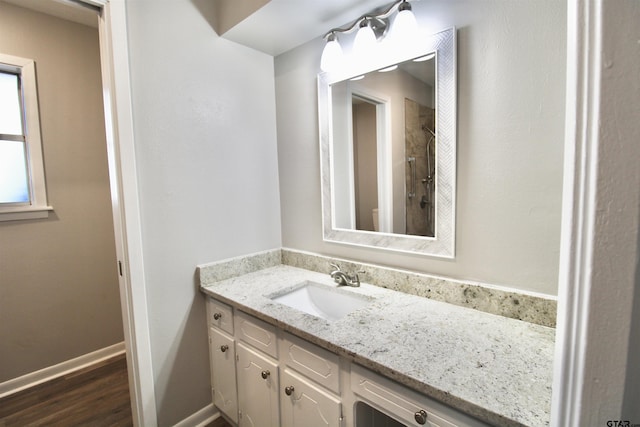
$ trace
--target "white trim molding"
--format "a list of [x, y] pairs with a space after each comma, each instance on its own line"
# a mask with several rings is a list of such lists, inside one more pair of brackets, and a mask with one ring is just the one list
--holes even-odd
[[0, 383], [0, 399], [11, 395], [26, 389], [46, 382], [99, 363], [125, 353], [125, 343], [121, 342], [69, 360], [24, 375], [4, 382]]
[[220, 418], [221, 414], [213, 404], [209, 404], [203, 408], [186, 418], [174, 425], [174, 427], [203, 427], [209, 424], [215, 420]]
[[[552, 426], [610, 425], [607, 421], [626, 420], [623, 405], [627, 383], [633, 380], [631, 375], [640, 356], [639, 352], [633, 352], [630, 334], [637, 274], [638, 246], [638, 221], [640, 217], [640, 171], [636, 165], [640, 155], [640, 125], [636, 117], [640, 104], [640, 83], [637, 76], [640, 60], [637, 54], [640, 32], [637, 25], [640, 9], [637, 2], [611, 2], [604, 0], [579, 0], [568, 2], [568, 44], [564, 190], [555, 367], [552, 406]], [[640, 419], [631, 419], [628, 424], [640, 423]]]
[[36, 66], [34, 60], [0, 53], [0, 70], [15, 73], [19, 76], [22, 103], [20, 107], [23, 114], [23, 127], [22, 132], [19, 136], [26, 157], [27, 171], [28, 203], [12, 203], [0, 204], [0, 221], [6, 221], [47, 218], [53, 208], [48, 205], [43, 156], [36, 73]]
[[127, 360], [133, 420], [134, 426], [156, 426], [157, 420], [155, 390], [146, 295], [146, 286], [142, 248], [141, 219], [138, 192], [131, 97], [128, 41], [126, 15], [126, 5], [124, 0], [86, 0], [91, 4], [103, 5], [99, 21], [99, 29], [108, 160], [117, 257], [120, 267], [119, 283], [125, 341], [127, 348]]

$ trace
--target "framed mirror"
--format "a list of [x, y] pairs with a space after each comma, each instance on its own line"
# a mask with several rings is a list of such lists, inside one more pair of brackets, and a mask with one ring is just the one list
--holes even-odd
[[409, 43], [393, 46], [393, 40], [382, 42], [378, 54], [370, 60], [353, 59], [335, 72], [318, 74], [318, 87], [324, 240], [333, 242], [448, 258], [453, 258], [455, 254], [456, 105], [456, 54], [455, 29], [451, 28], [432, 35], [421, 36]]

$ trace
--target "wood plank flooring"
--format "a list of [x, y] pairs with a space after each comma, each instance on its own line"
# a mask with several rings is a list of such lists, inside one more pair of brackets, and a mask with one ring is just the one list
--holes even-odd
[[212, 422], [206, 425], [205, 427], [231, 427], [233, 426], [229, 423], [221, 416]]
[[0, 400], [0, 427], [51, 426], [61, 427], [74, 426], [90, 426], [94, 427], [111, 426], [133, 426], [131, 411], [125, 355], [121, 355], [97, 365], [84, 369], [17, 393]]

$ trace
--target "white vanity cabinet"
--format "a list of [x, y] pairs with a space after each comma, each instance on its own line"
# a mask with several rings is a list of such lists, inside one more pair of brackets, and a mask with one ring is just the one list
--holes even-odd
[[213, 401], [216, 407], [238, 426], [265, 427], [359, 427], [375, 425], [396, 426], [465, 427], [479, 427], [485, 424], [364, 368], [323, 348], [278, 329], [274, 326], [208, 297], [207, 307], [209, 330]]

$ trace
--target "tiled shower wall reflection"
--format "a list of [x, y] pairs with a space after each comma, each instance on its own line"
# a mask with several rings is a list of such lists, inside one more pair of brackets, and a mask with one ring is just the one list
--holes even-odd
[[[406, 233], [411, 235], [434, 236], [435, 200], [435, 161], [436, 137], [430, 132], [435, 132], [435, 110], [429, 107], [421, 105], [414, 101], [405, 98], [405, 148], [406, 158], [405, 179], [407, 196], [406, 201]], [[409, 197], [409, 192], [415, 188], [415, 193], [414, 197]], [[409, 158], [414, 158], [413, 166], [409, 163]], [[412, 172], [412, 167], [416, 167], [414, 183], [414, 176]]]

